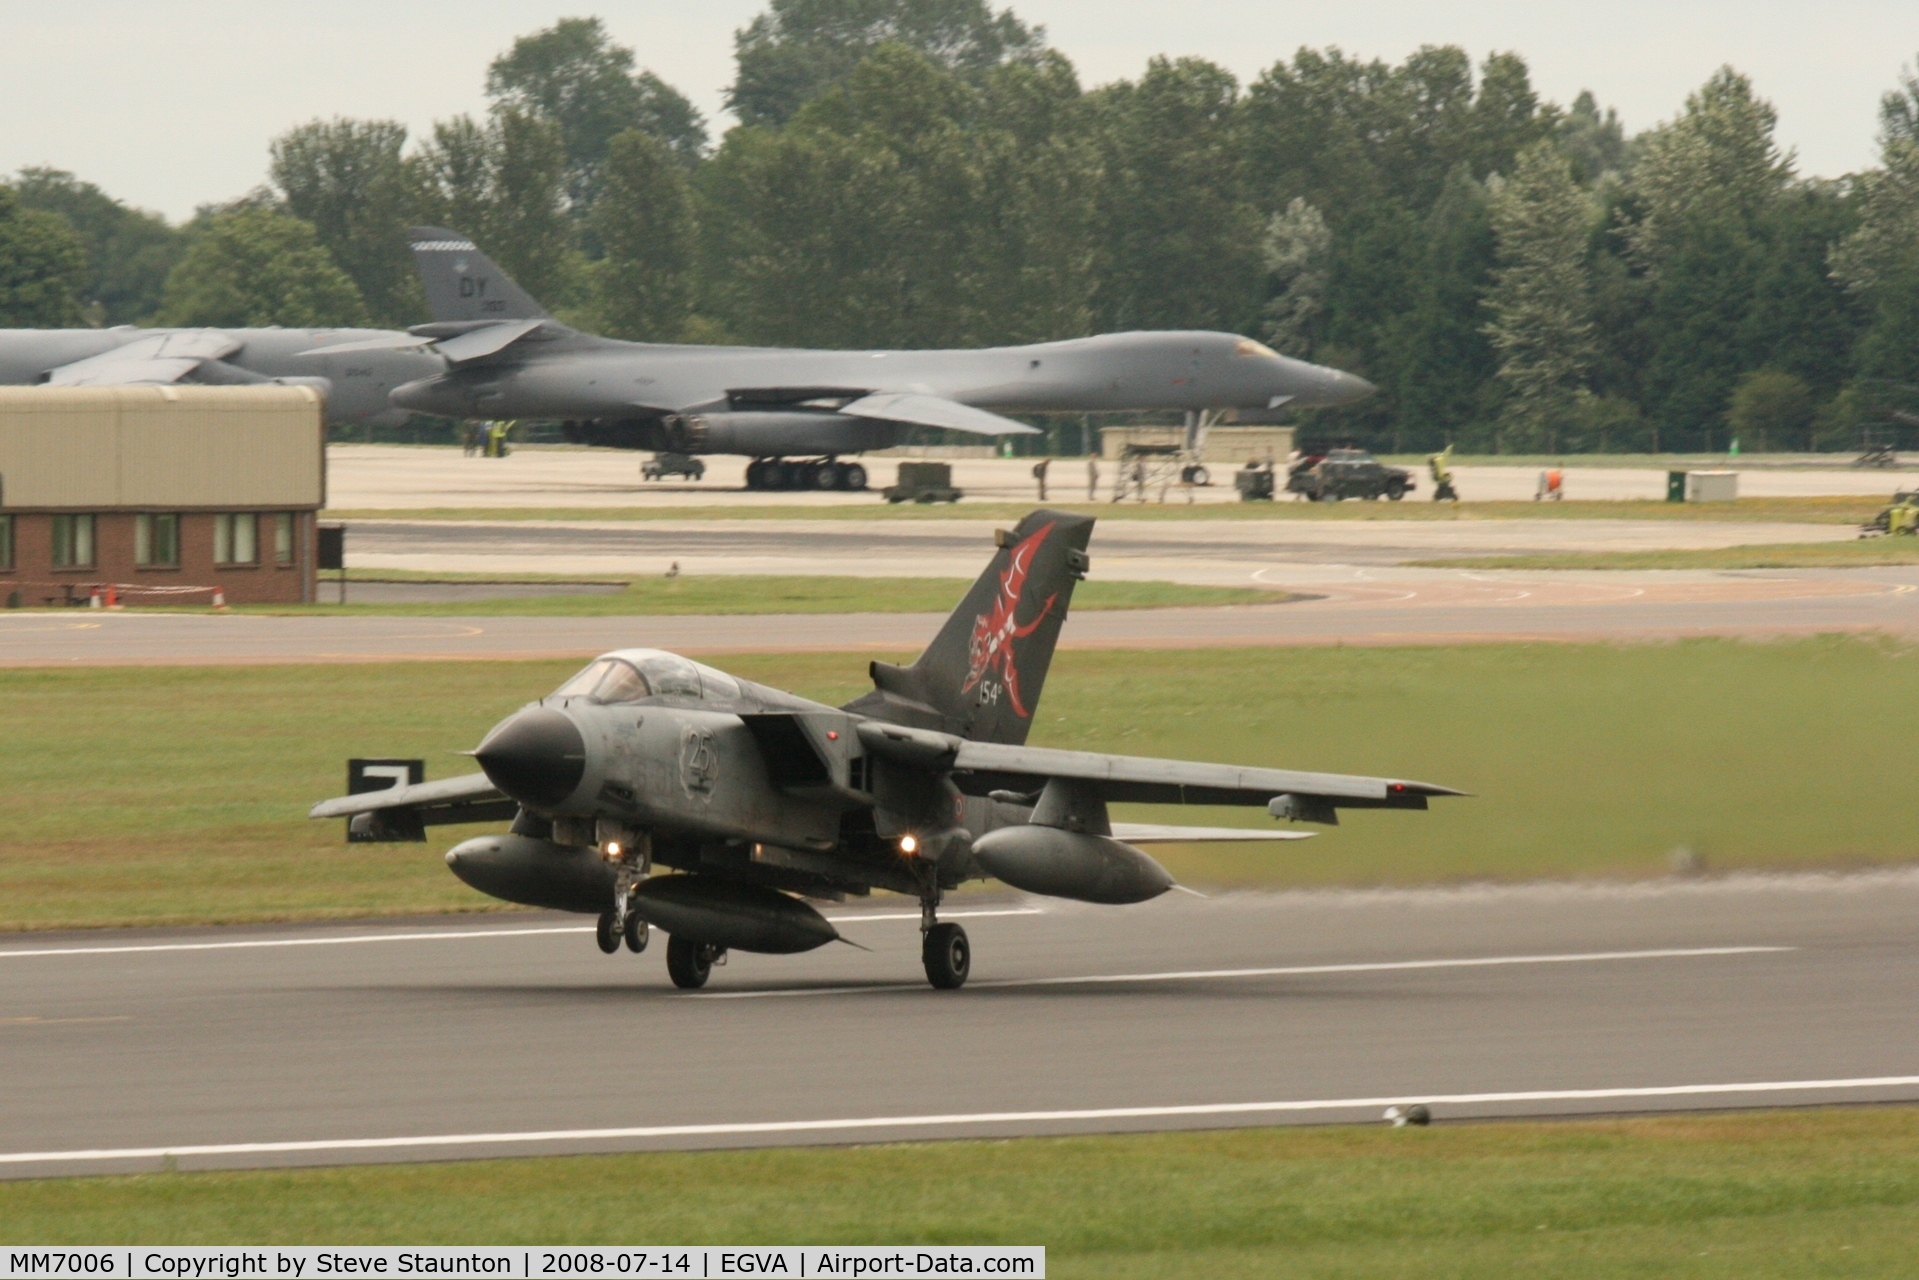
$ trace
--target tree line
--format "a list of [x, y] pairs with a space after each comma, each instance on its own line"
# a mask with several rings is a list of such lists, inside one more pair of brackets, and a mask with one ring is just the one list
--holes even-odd
[[970, 346], [1037, 341], [1126, 328], [1210, 328], [1252, 334], [1289, 354], [1357, 372], [1381, 387], [1364, 405], [1313, 415], [1312, 429], [1392, 451], [1548, 452], [1838, 448], [1919, 422], [1919, 73], [1908, 71], [1881, 103], [1878, 167], [1834, 181], [1801, 177], [1776, 140], [1774, 110], [1735, 69], [1719, 70], [1668, 120], [1632, 138], [1589, 91], [1566, 107], [1541, 100], [1519, 55], [1425, 46], [1397, 65], [1304, 47], [1246, 84], [1205, 60], [1155, 58], [1138, 79], [1088, 88], [1040, 30], [981, 0], [776, 0], [736, 36], [735, 126], [715, 141], [697, 110], [592, 18], [571, 18], [517, 40], [486, 69], [487, 114], [441, 121], [419, 138], [397, 122], [339, 118], [300, 125], [272, 141], [265, 184], [176, 228], [60, 170], [28, 169], [0, 189], [0, 324], [407, 325], [427, 318], [401, 228], [424, 222], [463, 230], [565, 321], [638, 340], [866, 347]]

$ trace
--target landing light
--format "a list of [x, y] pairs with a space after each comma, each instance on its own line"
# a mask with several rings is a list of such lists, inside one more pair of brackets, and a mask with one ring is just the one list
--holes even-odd
[[909, 834], [901, 837], [898, 842], [898, 846], [902, 854], [910, 856], [915, 854], [919, 846], [919, 842], [915, 836]]
[[608, 841], [604, 847], [604, 857], [610, 861], [619, 859], [624, 851], [622, 845], [616, 841]]

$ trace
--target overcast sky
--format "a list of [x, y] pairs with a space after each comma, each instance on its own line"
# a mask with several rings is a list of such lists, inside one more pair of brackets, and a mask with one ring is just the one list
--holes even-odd
[[[337, 115], [401, 119], [418, 133], [438, 117], [483, 110], [485, 65], [514, 38], [565, 16], [598, 13], [647, 66], [695, 100], [717, 136], [728, 123], [719, 110], [731, 73], [732, 33], [764, 7], [764, 0], [549, 4], [535, 0], [170, 0], [159, 4], [126, 0], [0, 0], [0, 174], [40, 163], [71, 170], [127, 201], [182, 219], [199, 203], [228, 199], [263, 181], [269, 139], [300, 121]], [[1589, 87], [1636, 132], [1672, 115], [1717, 65], [1730, 62], [1779, 108], [1781, 142], [1797, 151], [1802, 172], [1833, 176], [1873, 164], [1876, 101], [1919, 50], [1919, 4], [1912, 0], [1742, 0], [1625, 0], [1577, 5], [1499, 0], [1022, 0], [1012, 6], [1073, 60], [1087, 85], [1136, 76], [1152, 54], [1197, 55], [1221, 63], [1246, 80], [1302, 45], [1337, 45], [1354, 54], [1397, 61], [1423, 43], [1457, 43], [1479, 58], [1496, 49], [1521, 53], [1544, 97], [1563, 102]]]

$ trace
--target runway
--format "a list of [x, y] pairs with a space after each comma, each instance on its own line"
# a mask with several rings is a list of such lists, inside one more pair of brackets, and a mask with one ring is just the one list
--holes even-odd
[[1919, 909], [1919, 873], [1901, 870], [1854, 877], [1760, 877], [1644, 884], [1246, 895], [1204, 900], [1176, 893], [1131, 909], [987, 897], [953, 905], [975, 942], [974, 983], [957, 994], [928, 990], [918, 972], [916, 912], [894, 904], [826, 908], [868, 952], [836, 944], [796, 958], [736, 954], [698, 995], [671, 989], [660, 954], [601, 956], [582, 918], [539, 914], [365, 924], [15, 936], [2, 945], [0, 1176], [186, 1168], [1374, 1120], [1388, 1101], [1428, 1101], [1440, 1123], [1459, 1118], [1919, 1099], [1919, 1020], [1908, 996], [1919, 974], [1910, 921]]
[[[974, 577], [993, 544], [994, 522], [964, 519], [916, 521], [714, 519], [625, 521], [348, 521], [346, 537], [348, 569], [514, 574], [653, 575], [676, 565], [686, 574], [812, 574]], [[1233, 586], [1260, 572], [1330, 564], [1388, 566], [1411, 560], [1559, 552], [1697, 550], [1747, 545], [1854, 541], [1858, 532], [1848, 525], [1771, 522], [1588, 519], [1104, 520], [1091, 543], [1096, 574], [1108, 578]]]
[[[1331, 566], [1284, 574], [1287, 583], [1313, 597], [1275, 605], [1073, 612], [1062, 634], [1062, 649], [1424, 644], [1532, 640], [1636, 640], [1718, 635], [1765, 637], [1840, 632], [1919, 636], [1919, 566], [1876, 570], [1540, 574], [1415, 570], [1383, 571]], [[201, 615], [72, 611], [0, 615], [0, 667], [147, 664], [279, 663], [581, 657], [627, 646], [652, 646], [693, 654], [863, 650], [912, 653], [925, 645], [945, 618], [941, 613], [587, 617], [440, 617]]]

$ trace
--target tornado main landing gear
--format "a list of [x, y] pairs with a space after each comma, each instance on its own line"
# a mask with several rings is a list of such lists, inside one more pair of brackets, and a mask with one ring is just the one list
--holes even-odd
[[955, 923], [936, 923], [938, 894], [936, 889], [933, 895], [922, 899], [923, 964], [930, 984], [939, 990], [955, 990], [964, 985], [970, 972], [970, 943], [963, 927]]
[[727, 949], [673, 935], [668, 941], [667, 964], [669, 975], [676, 987], [689, 990], [698, 989], [705, 985], [715, 964], [724, 964]]

